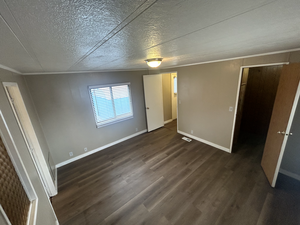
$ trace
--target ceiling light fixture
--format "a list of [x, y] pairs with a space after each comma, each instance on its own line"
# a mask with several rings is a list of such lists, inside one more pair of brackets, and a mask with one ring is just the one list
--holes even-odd
[[149, 59], [145, 60], [145, 61], [149, 67], [155, 68], [159, 66], [161, 63], [163, 58], [151, 58], [153, 59]]

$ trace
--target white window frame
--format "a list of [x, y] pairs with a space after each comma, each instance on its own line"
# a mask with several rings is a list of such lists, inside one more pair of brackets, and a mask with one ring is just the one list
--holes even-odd
[[[128, 81], [128, 83], [118, 83], [114, 84], [98, 85], [88, 86], [88, 90], [90, 98], [92, 109], [93, 112], [96, 125], [97, 128], [99, 128], [113, 124], [128, 120], [133, 118], [133, 109], [132, 100], [131, 89], [131, 85]], [[97, 113], [94, 106], [93, 102], [91, 89], [102, 88], [104, 88], [109, 87], [113, 103], [113, 108], [115, 112], [115, 106], [112, 91], [112, 87], [117, 86], [124, 86], [122, 85], [127, 85], [128, 87], [129, 96], [131, 112], [131, 115], [130, 115], [126, 117], [115, 118], [107, 120], [107, 122], [101, 122], [101, 123], [97, 121]]]

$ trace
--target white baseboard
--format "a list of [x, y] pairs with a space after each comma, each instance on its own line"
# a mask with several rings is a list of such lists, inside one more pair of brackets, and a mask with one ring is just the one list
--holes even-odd
[[165, 124], [169, 123], [173, 121], [173, 119], [169, 119], [171, 120], [164, 121], [164, 125]]
[[56, 164], [56, 168], [58, 168], [85, 157], [100, 151], [117, 144], [132, 138], [136, 136], [140, 135], [147, 132], [147, 130], [142, 130], [142, 131], [135, 133], [131, 135], [118, 140], [108, 144], [100, 147], [96, 149], [92, 150], [80, 155], [70, 159], [62, 162], [58, 164]]
[[299, 175], [288, 171], [283, 169], [280, 169], [279, 172], [283, 174], [299, 181], [300, 181], [300, 176]]
[[197, 137], [187, 133], [183, 132], [179, 130], [178, 129], [178, 133], [179, 133], [190, 138], [194, 139], [198, 141], [206, 144], [219, 149], [224, 151], [230, 153], [230, 149], [219, 145], [213, 143], [203, 139]]

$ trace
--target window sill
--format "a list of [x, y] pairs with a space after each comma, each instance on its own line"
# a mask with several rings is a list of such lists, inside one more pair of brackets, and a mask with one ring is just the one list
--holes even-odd
[[96, 127], [96, 128], [100, 128], [114, 124], [128, 120], [133, 119], [133, 116], [129, 117], [123, 118], [120, 119], [105, 123], [101, 124], [97, 124]]

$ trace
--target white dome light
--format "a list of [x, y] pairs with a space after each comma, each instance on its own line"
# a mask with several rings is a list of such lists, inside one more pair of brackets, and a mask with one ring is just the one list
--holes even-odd
[[161, 63], [163, 58], [154, 58], [152, 59], [148, 59], [144, 61], [146, 61], [148, 66], [154, 68], [158, 67]]

